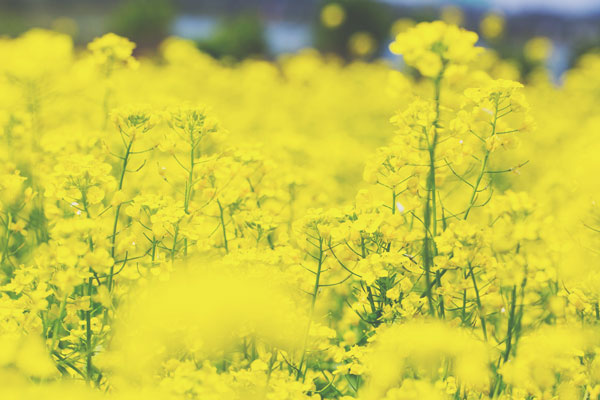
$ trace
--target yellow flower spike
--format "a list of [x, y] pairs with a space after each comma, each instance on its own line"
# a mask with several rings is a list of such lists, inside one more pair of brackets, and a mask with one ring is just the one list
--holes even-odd
[[553, 45], [551, 40], [547, 38], [543, 37], [536, 37], [531, 39], [525, 44], [524, 51], [525, 56], [530, 60], [539, 62], [541, 61], [545, 61], [549, 58], [551, 54], [553, 49]]
[[451, 25], [455, 25], [460, 26], [464, 23], [464, 14], [462, 10], [458, 7], [454, 6], [447, 6], [442, 9], [441, 15], [441, 19], [445, 22]]
[[505, 26], [505, 19], [501, 15], [490, 13], [483, 18], [480, 23], [480, 30], [483, 37], [487, 39], [496, 39], [502, 36], [504, 32]]
[[340, 4], [332, 3], [325, 6], [321, 11], [321, 21], [324, 26], [331, 29], [336, 28], [344, 22], [346, 15], [344, 8]]
[[111, 75], [114, 69], [123, 66], [133, 69], [137, 68], [138, 62], [131, 56], [136, 44], [127, 39], [112, 33], [108, 33], [101, 37], [95, 39], [91, 42], [87, 46], [95, 62], [103, 67], [107, 76]]
[[375, 40], [371, 34], [367, 32], [355, 32], [350, 38], [348, 43], [348, 47], [350, 51], [354, 56], [361, 57], [366, 57], [370, 55], [376, 51], [376, 44]]
[[395, 41], [390, 45], [390, 49], [393, 53], [402, 55], [407, 64], [415, 67], [425, 76], [433, 78], [438, 76], [447, 64], [462, 64], [470, 62], [482, 51], [474, 46], [478, 39], [476, 34], [440, 21], [430, 23], [419, 23], [413, 28], [397, 35]]
[[116, 109], [115, 109], [110, 113], [110, 117], [114, 125], [125, 135], [135, 140], [137, 136], [145, 134], [157, 124], [160, 122], [160, 118], [158, 114], [154, 113], [147, 105], [130, 105]]

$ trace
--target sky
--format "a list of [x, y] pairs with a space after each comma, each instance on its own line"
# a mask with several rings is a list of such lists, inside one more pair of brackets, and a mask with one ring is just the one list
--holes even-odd
[[480, 8], [497, 10], [509, 13], [528, 11], [547, 11], [556, 13], [579, 14], [585, 14], [591, 12], [600, 12], [600, 0], [382, 0], [385, 2], [396, 4], [419, 5], [446, 5], [450, 4], [467, 5]]

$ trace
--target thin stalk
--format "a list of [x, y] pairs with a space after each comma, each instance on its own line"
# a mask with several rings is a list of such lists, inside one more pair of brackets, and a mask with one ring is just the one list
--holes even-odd
[[[89, 297], [89, 309], [85, 311], [86, 329], [86, 381], [88, 384], [91, 380], [92, 370], [92, 359], [93, 355], [92, 342], [91, 315], [91, 311], [93, 308], [92, 294], [93, 284], [93, 278], [90, 276], [87, 283], [87, 293]], [[87, 219], [91, 219], [87, 201], [87, 192], [83, 189], [81, 192], [82, 197], [81, 201], [85, 211]], [[90, 252], [93, 252], [94, 248], [94, 243], [90, 236], [88, 240]], [[92, 274], [95, 272], [91, 266], [89, 268], [90, 273]]]
[[427, 138], [428, 143], [429, 165], [429, 173], [427, 179], [427, 198], [425, 203], [424, 216], [424, 221], [425, 234], [423, 242], [423, 252], [426, 288], [425, 292], [428, 302], [430, 315], [435, 316], [435, 307], [433, 303], [432, 292], [432, 288], [431, 269], [433, 265], [433, 260], [436, 254], [435, 245], [434, 241], [437, 234], [437, 201], [435, 175], [435, 165], [436, 149], [438, 138], [437, 128], [439, 123], [440, 115], [440, 100], [441, 84], [444, 71], [443, 69], [434, 81], [434, 95], [436, 115], [433, 125], [433, 137], [430, 142]]
[[59, 311], [57, 320], [55, 320], [53, 327], [53, 335], [52, 339], [51, 350], [54, 351], [55, 349], [56, 344], [58, 340], [58, 331], [61, 324], [62, 315], [66, 307], [66, 302], [68, 295], [69, 294], [65, 294], [62, 299], [59, 307]]
[[305, 334], [305, 338], [303, 348], [300, 364], [299, 365], [296, 379], [300, 379], [301, 374], [304, 380], [306, 373], [302, 374], [302, 369], [306, 360], [306, 353], [308, 345], [309, 335], [312, 322], [314, 314], [314, 311], [320, 285], [320, 280], [322, 269], [323, 261], [323, 239], [319, 237], [319, 255], [317, 259], [318, 262], [317, 269], [315, 276], [315, 282], [312, 295], [310, 307], [309, 318]]
[[[469, 200], [469, 204], [465, 212], [463, 220], [466, 220], [471, 210], [475, 204], [475, 199], [477, 195], [480, 183], [486, 171], [487, 165], [491, 152], [486, 149], [486, 153], [481, 163], [480, 171], [475, 183], [473, 186], [473, 190]], [[496, 136], [496, 128], [498, 119], [498, 115], [499, 99], [496, 97], [495, 104], [494, 119], [492, 125], [492, 132], [490, 137]]]
[[515, 320], [515, 315], [517, 299], [516, 284], [512, 290], [512, 299], [510, 312], [509, 317], [507, 334], [505, 350], [503, 360], [505, 362], [507, 361], [510, 354], [512, 343], [512, 337], [514, 328]]
[[525, 277], [522, 282], [521, 285], [520, 303], [518, 312], [515, 319], [514, 335], [513, 352], [517, 352], [517, 345], [521, 334], [522, 322], [522, 318], [524, 311], [524, 303], [525, 289], [527, 282], [527, 273], [525, 270]]
[[4, 247], [2, 255], [2, 259], [1, 261], [2, 263], [9, 258], [10, 248], [10, 241], [11, 233], [10, 228], [11, 220], [11, 216], [8, 210], [6, 212], [5, 234], [5, 240]]
[[175, 227], [175, 229], [173, 237], [173, 242], [171, 250], [171, 260], [173, 261], [175, 257], [176, 250], [178, 237], [179, 227], [179, 222]]
[[93, 281], [92, 277], [88, 277], [88, 282], [87, 291], [90, 298], [90, 310], [87, 310], [85, 314], [86, 322], [86, 382], [89, 383], [91, 379], [92, 371], [92, 358], [93, 354], [92, 345], [92, 340], [91, 317], [91, 308], [93, 307], [92, 300], [92, 289]]
[[[193, 142], [193, 137], [194, 136], [190, 135], [192, 140], [191, 144], [190, 155], [190, 164], [186, 192], [186, 196], [184, 204], [184, 210], [185, 214], [189, 214], [189, 206], [191, 201], [193, 197], [193, 184], [194, 180], [193, 173], [194, 175], [195, 158], [196, 154], [195, 153], [195, 149], [196, 143]], [[188, 249], [188, 243], [186, 237], [184, 240], [184, 255], [187, 255]]]
[[[428, 229], [426, 227], [425, 232], [425, 236], [423, 245], [424, 249], [424, 259], [425, 279], [426, 285], [425, 292], [428, 302], [430, 315], [435, 316], [435, 308], [433, 304], [432, 294], [431, 271], [432, 259], [430, 242]], [[429, 209], [426, 206], [425, 213], [425, 220], [428, 220]]]
[[[122, 168], [118, 185], [117, 190], [118, 192], [122, 189], [127, 166], [133, 143], [133, 138], [131, 138], [127, 146], [125, 156], [124, 154]], [[113, 229], [111, 239], [111, 256], [114, 260], [115, 254], [115, 247], [118, 224], [121, 204], [116, 206], [114, 222], [113, 223]], [[112, 287], [114, 271], [114, 264], [110, 269], [107, 286], [109, 291], [111, 291]]]
[[[195, 161], [194, 163], [195, 151], [195, 147], [196, 145], [193, 140], [193, 133], [190, 133], [190, 163], [189, 168], [185, 170], [188, 172], [188, 176], [187, 180], [185, 184], [184, 203], [184, 211], [186, 215], [189, 214], [189, 207], [192, 196], [193, 177], [194, 169]], [[171, 260], [174, 260], [175, 256], [178, 239], [179, 229], [179, 223], [177, 223], [174, 233], [173, 238], [173, 244], [171, 250]], [[187, 238], [184, 238], [184, 255], [187, 255], [188, 249], [188, 245]]]
[[[445, 307], [444, 302], [443, 295], [440, 294], [438, 297], [439, 297], [439, 314], [440, 318], [444, 319], [445, 317]], [[440, 271], [436, 271], [436, 281], [438, 282], [441, 280]]]
[[228, 245], [227, 235], [226, 230], [224, 219], [224, 211], [222, 206], [219, 200], [217, 198], [217, 203], [219, 207], [220, 213], [220, 222], [222, 227], [222, 231], [224, 243], [224, 246], [227, 254], [229, 252]]
[[429, 166], [428, 189], [431, 193], [431, 204], [432, 232], [434, 238], [437, 232], [437, 202], [435, 174], [435, 154], [438, 138], [438, 134], [437, 130], [440, 117], [440, 100], [441, 84], [444, 70], [442, 70], [434, 82], [435, 98], [435, 110], [436, 114], [433, 126], [434, 131], [433, 140], [429, 147], [429, 158], [430, 164]]
[[481, 325], [485, 340], [487, 341], [487, 332], [485, 319], [483, 313], [483, 309], [477, 284], [473, 268], [469, 262], [469, 265], [470, 273], [472, 280], [474, 289], [476, 296], [476, 303], [478, 307], [478, 310], [480, 318]]

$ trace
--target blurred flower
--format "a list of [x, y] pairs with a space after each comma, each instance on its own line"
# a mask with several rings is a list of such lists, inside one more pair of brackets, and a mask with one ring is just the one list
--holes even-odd
[[344, 8], [339, 4], [335, 3], [331, 3], [326, 5], [321, 11], [321, 21], [324, 26], [328, 28], [335, 28], [339, 26], [344, 22], [346, 15]]

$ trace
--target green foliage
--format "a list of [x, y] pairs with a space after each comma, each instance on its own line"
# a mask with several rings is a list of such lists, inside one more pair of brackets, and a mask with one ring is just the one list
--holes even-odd
[[[370, 0], [323, 0], [321, 2], [314, 26], [314, 41], [315, 47], [321, 51], [326, 52], [336, 53], [348, 58], [352, 58], [352, 53], [349, 48], [349, 42], [352, 36], [359, 32], [369, 33], [375, 41], [376, 51], [372, 54], [377, 54], [385, 45], [390, 36], [390, 28], [393, 22], [393, 18], [388, 7]], [[321, 13], [324, 8], [331, 4], [336, 4], [342, 7], [345, 15], [342, 23], [336, 27], [328, 27], [323, 24], [321, 18]]]
[[232, 19], [224, 20], [215, 33], [211, 38], [198, 41], [198, 47], [203, 51], [217, 58], [230, 57], [238, 61], [251, 56], [262, 55], [267, 52], [267, 47], [264, 32], [264, 27], [258, 16], [247, 14]]
[[167, 36], [175, 14], [175, 9], [171, 0], [126, 0], [119, 5], [112, 13], [108, 23], [110, 30], [118, 34], [126, 36], [134, 40], [141, 46], [155, 44]]
[[28, 26], [24, 18], [14, 14], [0, 10], [0, 35], [15, 36], [25, 31]]

